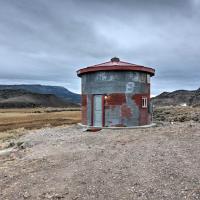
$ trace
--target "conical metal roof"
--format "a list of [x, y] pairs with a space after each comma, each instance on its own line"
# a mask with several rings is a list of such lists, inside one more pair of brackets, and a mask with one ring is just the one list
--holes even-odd
[[120, 59], [116, 57], [112, 58], [111, 59], [111, 60], [107, 62], [95, 65], [82, 68], [77, 71], [77, 74], [80, 78], [82, 74], [100, 71], [136, 71], [145, 72], [151, 75], [152, 76], [154, 76], [155, 72], [155, 69], [149, 67], [141, 66], [143, 65], [134, 64], [122, 61], [120, 61]]

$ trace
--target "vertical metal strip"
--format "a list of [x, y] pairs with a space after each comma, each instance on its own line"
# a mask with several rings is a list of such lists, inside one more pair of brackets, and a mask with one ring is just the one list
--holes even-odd
[[94, 124], [94, 95], [91, 95], [91, 126], [95, 125]]
[[106, 126], [105, 125], [105, 95], [102, 95], [102, 127]]

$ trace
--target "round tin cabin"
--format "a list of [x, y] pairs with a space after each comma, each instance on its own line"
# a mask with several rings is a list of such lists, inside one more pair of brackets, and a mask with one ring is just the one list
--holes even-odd
[[119, 58], [114, 57], [108, 62], [84, 68], [77, 71], [77, 75], [82, 78], [82, 124], [87, 126], [98, 127], [128, 127], [148, 125], [152, 123], [152, 107], [150, 101], [150, 77], [154, 76], [155, 70], [151, 68], [129, 63], [120, 61]]

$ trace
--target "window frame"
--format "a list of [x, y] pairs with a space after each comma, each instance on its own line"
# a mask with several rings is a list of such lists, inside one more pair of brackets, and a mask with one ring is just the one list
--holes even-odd
[[148, 106], [148, 98], [143, 96], [142, 99], [142, 108], [147, 108]]

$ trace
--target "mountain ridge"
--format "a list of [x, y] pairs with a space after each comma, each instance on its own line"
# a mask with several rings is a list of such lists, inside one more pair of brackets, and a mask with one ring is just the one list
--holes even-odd
[[0, 90], [0, 108], [25, 108], [44, 107], [75, 107], [79, 105], [72, 103], [63, 101], [63, 100], [56, 96], [52, 94], [43, 94], [35, 93], [20, 89], [15, 90], [11, 89], [7, 89], [3, 90]]
[[152, 103], [156, 106], [177, 106], [181, 105], [196, 106], [200, 106], [200, 88], [196, 89], [198, 90], [176, 90], [172, 92], [164, 92], [155, 97], [152, 98]]
[[73, 103], [80, 104], [81, 99], [80, 95], [72, 92], [65, 88], [61, 86], [51, 86], [47, 85], [33, 84], [22, 84], [6, 85], [2, 85], [1, 83], [0, 88], [0, 90], [10, 90], [8, 89], [15, 90], [24, 90], [35, 93], [42, 94], [52, 94], [60, 98], [64, 101]]

